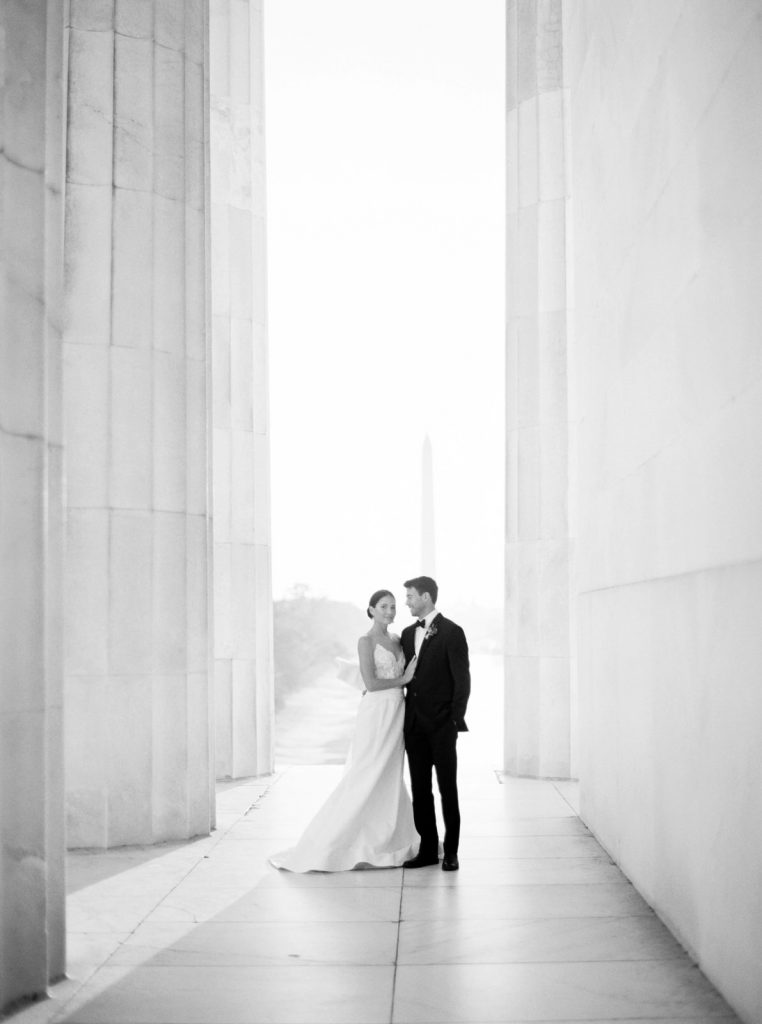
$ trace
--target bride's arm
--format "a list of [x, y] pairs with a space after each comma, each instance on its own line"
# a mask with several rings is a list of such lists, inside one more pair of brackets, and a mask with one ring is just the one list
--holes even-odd
[[409, 682], [414, 673], [415, 658], [412, 660], [403, 674], [397, 677], [386, 679], [377, 678], [373, 653], [375, 645], [369, 636], [361, 636], [358, 641], [358, 652], [361, 675], [365, 686], [368, 691], [379, 691], [404, 686]]

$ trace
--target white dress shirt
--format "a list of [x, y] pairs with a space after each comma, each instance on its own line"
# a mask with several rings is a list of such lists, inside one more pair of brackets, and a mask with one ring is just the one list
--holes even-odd
[[430, 627], [433, 620], [439, 613], [437, 609], [434, 609], [424, 617], [425, 629], [421, 628], [416, 625], [415, 634], [415, 652], [416, 656], [419, 655], [422, 644], [427, 631]]

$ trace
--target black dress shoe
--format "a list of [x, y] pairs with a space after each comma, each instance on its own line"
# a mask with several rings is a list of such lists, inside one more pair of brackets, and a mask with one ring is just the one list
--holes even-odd
[[420, 853], [413, 858], [403, 863], [403, 867], [412, 869], [430, 866], [438, 864], [438, 856], [429, 857], [423, 856]]
[[442, 861], [442, 871], [455, 871], [459, 870], [459, 863], [457, 855], [453, 854], [445, 854]]

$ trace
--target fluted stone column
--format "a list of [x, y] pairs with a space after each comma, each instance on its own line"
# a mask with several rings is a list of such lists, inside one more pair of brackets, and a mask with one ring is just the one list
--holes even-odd
[[62, 975], [65, 969], [62, 690], [60, 627], [62, 521], [60, 302], [62, 255], [63, 94], [62, 77], [64, 4], [55, 2], [9, 0], [0, 6], [0, 31], [3, 53], [3, 90], [0, 108], [0, 290], [0, 611], [0, 1012], [22, 999], [44, 993], [47, 982]]
[[565, 777], [570, 773], [569, 528], [567, 489], [567, 348], [566, 249], [567, 204], [561, 0], [516, 0], [507, 3], [507, 427], [505, 768], [518, 775]]
[[101, 847], [186, 837], [208, 831], [213, 821], [209, 614], [210, 550], [208, 387], [206, 138], [208, 13], [205, 0], [103, 0], [72, 3], [69, 55], [69, 111], [66, 196], [66, 311], [64, 333], [64, 380], [68, 491], [66, 576], [66, 758], [70, 844]]
[[270, 534], [268, 372], [265, 241], [264, 110], [262, 0], [210, 0], [211, 181], [214, 492], [216, 771], [219, 777], [242, 777], [273, 771], [273, 696]]

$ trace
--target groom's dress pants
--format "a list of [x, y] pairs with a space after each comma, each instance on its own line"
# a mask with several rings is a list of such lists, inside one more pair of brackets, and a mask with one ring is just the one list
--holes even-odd
[[457, 729], [454, 723], [448, 722], [435, 732], [424, 732], [415, 720], [405, 737], [411, 781], [414, 819], [416, 829], [421, 837], [420, 855], [427, 857], [438, 857], [438, 836], [432, 784], [432, 768], [436, 771], [445, 829], [444, 854], [457, 854], [459, 841], [460, 819], [457, 786]]

